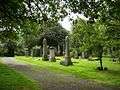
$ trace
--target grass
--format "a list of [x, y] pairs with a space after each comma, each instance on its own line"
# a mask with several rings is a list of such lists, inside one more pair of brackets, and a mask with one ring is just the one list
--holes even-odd
[[18, 56], [15, 58], [19, 61], [21, 61], [25, 63], [34, 65], [35, 68], [44, 69], [58, 73], [68, 74], [76, 76], [78, 78], [80, 78], [92, 80], [105, 85], [118, 86], [120, 87], [120, 64], [111, 62], [109, 59], [110, 58], [104, 58], [103, 61], [104, 61], [103, 64], [105, 66], [108, 68], [108, 71], [100, 71], [96, 70], [96, 67], [99, 66], [99, 61], [89, 61], [85, 59], [78, 60], [76, 59], [72, 59], [74, 65], [72, 66], [63, 66], [59, 64], [60, 60], [62, 60], [65, 58], [61, 57], [57, 57], [57, 62], [42, 61], [41, 58], [36, 58], [28, 57]]
[[5, 65], [1, 63], [0, 64], [0, 90], [38, 90], [38, 86], [37, 86], [36, 82], [28, 78], [20, 73], [16, 72], [15, 70], [11, 69]]

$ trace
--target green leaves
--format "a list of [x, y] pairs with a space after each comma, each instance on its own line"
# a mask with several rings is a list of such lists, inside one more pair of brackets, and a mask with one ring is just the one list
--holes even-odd
[[[65, 38], [66, 35], [67, 37], [68, 33], [65, 29], [64, 29], [58, 24], [59, 25], [54, 25], [56, 26], [52, 27], [45, 31], [41, 34], [40, 40], [42, 43], [43, 38], [46, 38], [48, 42], [47, 41], [48, 45], [53, 46], [57, 46], [58, 45], [62, 46], [64, 42]], [[40, 42], [40, 44], [41, 44], [41, 43]]]
[[104, 46], [107, 42], [106, 30], [107, 30], [105, 25], [101, 23], [98, 21], [97, 22], [93, 24], [87, 23], [87, 21], [80, 19], [79, 19], [74, 23], [74, 27], [71, 35], [72, 39], [73, 37], [72, 42], [73, 40], [72, 44], [74, 44], [71, 46], [75, 47], [79, 47], [84, 51], [85, 49], [85, 51], [89, 49], [97, 47], [99, 45], [100, 45]]

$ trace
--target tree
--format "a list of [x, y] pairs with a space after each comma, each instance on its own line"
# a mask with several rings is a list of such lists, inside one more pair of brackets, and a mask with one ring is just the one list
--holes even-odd
[[[30, 22], [34, 22], [40, 25], [45, 25], [46, 27], [49, 26], [49, 27], [54, 25], [60, 18], [62, 18], [67, 15], [66, 6], [66, 4], [61, 0], [40, 0], [42, 1], [38, 0], [1, 0], [0, 3], [0, 30], [1, 28], [0, 33], [0, 37], [5, 38], [6, 38], [5, 34], [6, 35], [11, 36], [14, 34], [16, 37], [17, 32], [21, 32], [21, 30], [26, 22], [27, 19], [27, 21], [29, 20]], [[8, 38], [12, 38], [10, 37], [8, 37]]]
[[[88, 23], [87, 21], [80, 19], [79, 19], [74, 23], [74, 27], [72, 32], [73, 42], [76, 42], [77, 40], [77, 43], [73, 43], [73, 46], [79, 47], [81, 50], [86, 51], [96, 50], [98, 54], [97, 55], [98, 59], [99, 57], [100, 63], [100, 67], [101, 65], [100, 69], [103, 70], [102, 61], [103, 47], [106, 46], [108, 41], [107, 42], [107, 38], [106, 31], [107, 31], [106, 26], [102, 23], [98, 21], [94, 24]], [[76, 37], [77, 35], [77, 39]]]
[[[65, 42], [65, 35], [66, 37], [68, 35], [68, 31], [67, 31], [63, 28], [62, 27], [60, 24], [58, 24], [52, 27], [47, 28], [47, 30], [45, 30], [40, 34], [38, 38], [39, 38], [38, 41], [38, 45], [39, 45], [43, 46], [42, 45], [43, 38], [46, 38], [47, 42], [47, 43], [49, 46], [53, 46], [57, 48], [59, 44], [60, 47], [60, 51], [61, 51], [63, 50], [63, 46]], [[63, 54], [62, 53], [62, 52], [59, 53]]]
[[75, 22], [74, 20], [73, 27], [73, 28], [71, 36], [72, 47], [75, 48], [80, 48], [81, 51], [88, 51], [92, 46], [91, 41], [92, 43], [91, 39], [88, 40], [87, 38], [91, 38], [88, 36], [91, 36], [93, 34], [94, 30], [93, 31], [93, 26], [87, 23], [87, 21], [83, 20], [79, 18], [79, 20], [78, 18]]
[[17, 52], [20, 51], [22, 52], [24, 49], [24, 48], [28, 48], [29, 54], [30, 54], [32, 48], [37, 45], [38, 46], [43, 45], [43, 38], [46, 38], [48, 42], [46, 43], [50, 46], [55, 46], [57, 49], [58, 44], [59, 45], [61, 50], [62, 50], [62, 47], [64, 43], [65, 36], [68, 35], [68, 32], [64, 29], [58, 24], [53, 27], [52, 26], [50, 27], [43, 27], [47, 25], [46, 24], [41, 26], [41, 25], [35, 22], [32, 22], [28, 20], [27, 19], [25, 23], [24, 21], [24, 24], [20, 30], [19, 31], [19, 35], [18, 33], [19, 39], [17, 40], [17, 44], [18, 48]]
[[[66, 2], [68, 6], [71, 11], [72, 12], [82, 14], [86, 17], [90, 19], [89, 20], [88, 22], [92, 24], [96, 23], [95, 22], [99, 20], [100, 23], [106, 25], [104, 26], [108, 29], [105, 31], [107, 36], [108, 36], [107, 39], [109, 40], [107, 40], [108, 42], [107, 47], [112, 48], [117, 47], [115, 48], [119, 48], [119, 43], [118, 43], [120, 39], [119, 35], [120, 33], [119, 27], [120, 23], [119, 24], [120, 20], [120, 1], [118, 0], [67, 0]], [[120, 50], [116, 50], [116, 52], [118, 51]]]
[[6, 53], [5, 51], [4, 56], [13, 57], [15, 52], [16, 43], [12, 40], [9, 39], [5, 42], [4, 49], [6, 49]]
[[[38, 0], [1, 0], [0, 3], [0, 25], [2, 28], [7, 26], [11, 26], [12, 22], [13, 23], [16, 25], [21, 25], [23, 20], [27, 18], [28, 19], [36, 22], [40, 24], [40, 23], [47, 22], [55, 22], [59, 20], [59, 17], [63, 18], [62, 17], [67, 15], [66, 6], [65, 8], [66, 4], [63, 1], [59, 0], [54, 1], [52, 0], [40, 0], [42, 1]], [[15, 24], [16, 23], [18, 24]]]

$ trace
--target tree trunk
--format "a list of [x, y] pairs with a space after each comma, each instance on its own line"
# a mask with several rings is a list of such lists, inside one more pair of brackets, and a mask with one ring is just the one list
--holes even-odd
[[99, 53], [98, 57], [100, 61], [100, 69], [103, 70], [102, 58], [103, 50], [103, 46], [99, 45], [98, 49], [99, 47]]

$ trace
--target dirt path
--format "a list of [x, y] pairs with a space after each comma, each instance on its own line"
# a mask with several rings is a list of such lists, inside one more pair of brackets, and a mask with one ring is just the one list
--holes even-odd
[[20, 72], [21, 72], [27, 76], [37, 81], [39, 85], [42, 89], [43, 90], [120, 90], [120, 88], [107, 87], [99, 85], [94, 82], [86, 80], [79, 79], [79, 80], [73, 76], [69, 75], [66, 75], [54, 73], [46, 70], [43, 70], [33, 69], [32, 66], [28, 65], [29, 64], [20, 63], [15, 61], [15, 58], [9, 57], [5, 57], [1, 59], [4, 61], [2, 62], [8, 65], [10, 67], [15, 69]]

